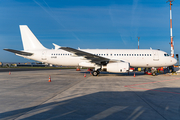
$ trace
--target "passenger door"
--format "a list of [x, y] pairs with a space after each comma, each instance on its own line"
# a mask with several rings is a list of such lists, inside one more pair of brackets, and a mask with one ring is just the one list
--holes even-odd
[[47, 51], [42, 51], [41, 60], [46, 61], [47, 61], [46, 52]]
[[159, 58], [158, 51], [153, 51], [153, 60], [155, 61], [159, 61]]

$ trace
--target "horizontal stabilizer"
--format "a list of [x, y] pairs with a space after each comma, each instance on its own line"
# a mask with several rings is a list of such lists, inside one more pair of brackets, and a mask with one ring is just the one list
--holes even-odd
[[33, 53], [25, 52], [11, 49], [2, 49], [4, 50], [15, 53], [16, 54], [17, 54], [25, 56], [29, 56], [33, 55]]

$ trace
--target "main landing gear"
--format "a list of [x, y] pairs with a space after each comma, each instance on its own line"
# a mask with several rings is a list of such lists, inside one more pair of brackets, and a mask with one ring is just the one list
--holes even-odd
[[97, 75], [101, 72], [97, 70], [98, 71], [93, 71], [92, 74], [94, 76], [99, 76]]

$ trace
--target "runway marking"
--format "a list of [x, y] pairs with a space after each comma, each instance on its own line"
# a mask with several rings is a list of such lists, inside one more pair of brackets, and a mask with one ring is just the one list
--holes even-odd
[[129, 85], [123, 87], [126, 87], [136, 89], [146, 90], [160, 92], [169, 93], [176, 94], [180, 94], [180, 93], [176, 92], [164, 91], [160, 90], [146, 89], [148, 88], [135, 87], [133, 86], [144, 85], [151, 84], [165, 82], [170, 81], [179, 80], [180, 78], [173, 78], [175, 79], [166, 80], [151, 82], [144, 83]]
[[127, 106], [114, 106], [101, 112], [95, 115], [90, 118], [86, 119], [87, 120], [98, 120], [103, 119], [113, 114], [114, 113], [121, 111], [127, 108]]

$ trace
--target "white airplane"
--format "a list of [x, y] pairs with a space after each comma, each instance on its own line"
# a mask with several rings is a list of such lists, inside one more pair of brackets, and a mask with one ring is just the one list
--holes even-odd
[[[22, 37], [23, 46], [24, 50], [20, 51], [18, 50], [8, 49], [4, 49], [4, 50], [15, 53], [17, 55], [25, 58], [50, 64], [67, 66], [92, 67], [94, 68], [93, 73], [92, 71], [93, 76], [97, 76], [100, 72], [100, 71], [104, 71], [117, 73], [121, 73], [128, 72], [130, 67], [139, 67], [152, 68], [170, 66], [176, 64], [177, 60], [174, 58], [168, 55], [166, 52], [158, 50], [146, 49], [76, 49], [68, 47], [62, 47], [57, 45], [53, 43], [55, 47], [55, 49], [48, 49], [43, 46], [31, 31], [28, 27], [27, 25], [20, 25], [21, 39]], [[155, 75], [155, 71], [151, 71], [154, 75]]]

